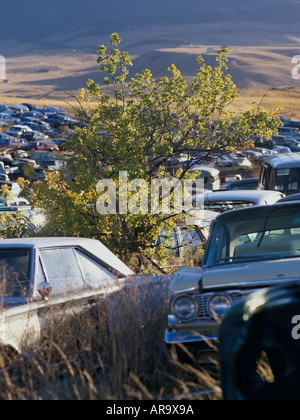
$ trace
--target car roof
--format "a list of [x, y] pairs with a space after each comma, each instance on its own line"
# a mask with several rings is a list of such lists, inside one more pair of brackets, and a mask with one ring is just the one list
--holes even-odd
[[259, 214], [263, 213], [268, 214], [272, 211], [278, 209], [284, 209], [285, 206], [288, 209], [295, 207], [299, 210], [299, 203], [295, 201], [293, 202], [278, 202], [272, 205], [264, 205], [252, 207], [245, 207], [221, 213], [215, 218], [215, 221], [219, 221], [223, 219], [230, 218], [233, 216], [238, 221], [238, 217], [242, 215], [246, 217], [246, 219], [248, 214], [252, 216], [256, 214], [254, 213], [259, 213]]
[[98, 258], [105, 263], [112, 267], [119, 272], [125, 277], [134, 274], [129, 268], [105, 246], [100, 241], [83, 238], [76, 238], [51, 237], [47, 238], [32, 238], [10, 239], [6, 239], [0, 240], [0, 249], [11, 248], [41, 248], [64, 247], [76, 246], [81, 247]]
[[215, 167], [210, 165], [200, 164], [194, 164], [188, 171], [188, 172], [195, 171], [205, 171], [209, 172], [214, 176], [218, 176], [220, 173], [219, 169], [218, 169]]
[[296, 168], [300, 167], [300, 153], [290, 153], [288, 154], [274, 155], [267, 158], [266, 162], [273, 167], [279, 169], [292, 168]]
[[272, 199], [278, 197], [278, 200], [283, 197], [282, 193], [276, 191], [258, 190], [232, 190], [228, 191], [219, 191], [207, 193], [205, 195], [205, 200], [243, 200], [248, 201], [253, 200], [257, 202], [263, 202], [267, 199]]

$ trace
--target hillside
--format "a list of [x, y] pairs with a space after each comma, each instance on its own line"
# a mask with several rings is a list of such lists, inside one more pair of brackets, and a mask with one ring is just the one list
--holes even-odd
[[[40, 49], [54, 48], [58, 49], [66, 47], [74, 43], [78, 43], [80, 48], [85, 45], [85, 40], [90, 37], [100, 38], [115, 31], [125, 33], [131, 32], [140, 34], [135, 37], [135, 44], [146, 41], [185, 43], [215, 44], [254, 45], [270, 43], [286, 42], [289, 37], [299, 37], [298, 20], [300, 9], [300, 3], [292, 0], [254, 0], [250, 2], [242, 2], [238, 0], [213, 0], [209, 2], [201, 0], [153, 0], [149, 2], [134, 0], [107, 2], [96, 0], [52, 0], [44, 3], [39, 0], [30, 0], [26, 3], [22, 0], [16, 0], [12, 2], [4, 2], [1, 6], [1, 14], [0, 37], [2, 42], [6, 40], [13, 40], [22, 44], [33, 43]], [[158, 27], [164, 32], [149, 33], [149, 28]]]
[[169, 64], [175, 64], [182, 72], [187, 79], [193, 76], [197, 70], [196, 57], [202, 53], [208, 63], [214, 63], [215, 54], [206, 52], [226, 45], [232, 52], [229, 63], [234, 80], [240, 88], [266, 88], [282, 86], [300, 86], [300, 81], [293, 80], [291, 76], [292, 65], [291, 60], [293, 56], [300, 54], [300, 38], [297, 19], [300, 11], [300, 2], [292, 0], [254, 0], [250, 3], [237, 0], [213, 0], [209, 2], [202, 0], [153, 0], [146, 2], [134, 0], [107, 2], [96, 0], [52, 0], [48, 2], [16, 0], [12, 3], [6, 2], [1, 6], [2, 21], [0, 27], [0, 54], [7, 59], [7, 77], [10, 83], [6, 85], [0, 83], [0, 95], [39, 98], [56, 98], [60, 92], [69, 91], [75, 94], [85, 83], [89, 77], [97, 80], [96, 49], [100, 44], [107, 43], [112, 32], [118, 32], [123, 39], [122, 48], [130, 53], [134, 63], [133, 72], [139, 72], [148, 67], [157, 78], [166, 75]]

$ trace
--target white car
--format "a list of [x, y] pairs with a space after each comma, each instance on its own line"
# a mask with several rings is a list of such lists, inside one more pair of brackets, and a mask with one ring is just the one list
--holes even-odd
[[224, 155], [219, 157], [216, 163], [217, 167], [223, 172], [240, 170], [244, 170], [251, 169], [252, 165], [251, 161], [246, 157], [240, 154], [230, 154], [228, 155]]
[[33, 130], [29, 127], [25, 125], [14, 125], [14, 126], [10, 128], [11, 129], [7, 131], [7, 134], [13, 136], [17, 137], [21, 137], [21, 136], [29, 133], [33, 133]]
[[197, 178], [199, 179], [203, 179], [204, 183], [204, 188], [208, 190], [216, 190], [220, 189], [221, 185], [220, 180], [220, 172], [215, 166], [202, 164], [196, 164], [189, 169], [188, 173], [198, 172], [199, 174]]
[[112, 329], [122, 321], [120, 314], [120, 308], [124, 300], [130, 305], [138, 305], [138, 311], [135, 318], [137, 320], [143, 316], [148, 317], [151, 308], [156, 298], [162, 305], [165, 301], [165, 292], [170, 280], [170, 276], [138, 276], [105, 246], [100, 241], [82, 238], [52, 238], [4, 239], [0, 241], [0, 276], [1, 288], [0, 293], [1, 305], [0, 328], [0, 353], [10, 363], [14, 355], [30, 349], [49, 333], [51, 326], [79, 314], [106, 314], [110, 317], [111, 323], [108, 327]]
[[244, 207], [266, 205], [270, 205], [274, 204], [284, 197], [284, 194], [278, 191], [247, 190], [236, 190], [231, 191], [227, 191], [211, 192], [199, 196], [195, 196], [195, 200], [197, 199], [199, 203], [202, 198], [203, 201], [204, 209], [219, 213]]
[[116, 292], [124, 287], [124, 277], [135, 274], [99, 241], [86, 239], [72, 238], [28, 238], [30, 239], [0, 240], [1, 290], [0, 349], [14, 353], [18, 353], [37, 342], [54, 315], [59, 320], [62, 316], [64, 307], [68, 308], [70, 313], [87, 309], [93, 305], [96, 301]]

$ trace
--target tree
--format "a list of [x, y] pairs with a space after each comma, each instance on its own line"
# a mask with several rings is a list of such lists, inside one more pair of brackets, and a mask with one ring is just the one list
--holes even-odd
[[[191, 177], [189, 170], [195, 163], [201, 163], [214, 154], [223, 154], [253, 145], [250, 138], [256, 136], [269, 138], [276, 130], [280, 123], [276, 108], [271, 112], [266, 112], [259, 105], [238, 116], [227, 107], [240, 96], [228, 70], [227, 65], [229, 50], [218, 51], [215, 68], [206, 65], [202, 57], [198, 57], [199, 71], [190, 82], [186, 81], [179, 70], [173, 64], [168, 68], [169, 75], [156, 81], [148, 69], [141, 73], [129, 78], [129, 71], [132, 64], [128, 54], [120, 50], [121, 39], [114, 33], [108, 47], [102, 45], [98, 50], [99, 71], [103, 76], [103, 83], [97, 84], [89, 79], [86, 89], [82, 89], [78, 98], [79, 109], [77, 117], [85, 121], [84, 128], [76, 128], [75, 135], [69, 140], [69, 150], [72, 154], [64, 171], [46, 175], [46, 183], [36, 182], [28, 193], [37, 205], [44, 208], [49, 218], [48, 235], [79, 236], [96, 238], [102, 241], [125, 262], [131, 264], [134, 258], [138, 269], [150, 262], [161, 267], [166, 255], [162, 247], [157, 246], [157, 237], [162, 230], [170, 231], [176, 222], [177, 212], [150, 214], [143, 210], [150, 209], [148, 197], [151, 192], [151, 182], [155, 179], [170, 179], [170, 166], [174, 169], [172, 174], [179, 181]], [[107, 214], [99, 214], [96, 204], [100, 199], [108, 209]], [[128, 181], [131, 191], [125, 189], [122, 198], [122, 177]], [[170, 191], [173, 205], [175, 201], [175, 186]], [[104, 185], [113, 193], [109, 195]]]

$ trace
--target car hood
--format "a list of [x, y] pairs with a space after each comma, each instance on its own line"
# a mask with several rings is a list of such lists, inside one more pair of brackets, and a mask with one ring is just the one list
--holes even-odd
[[258, 282], [262, 285], [269, 285], [269, 281], [275, 284], [282, 282], [280, 281], [289, 280], [300, 279], [300, 258], [286, 258], [286, 259], [255, 261], [239, 263], [225, 264], [221, 264], [217, 266], [207, 267], [203, 268], [203, 275], [202, 284], [204, 288], [226, 286], [228, 287], [238, 285], [246, 287], [251, 286], [251, 283]]
[[193, 268], [181, 267], [172, 278], [170, 283], [169, 290], [169, 296], [177, 293], [177, 292], [181, 293], [184, 291], [194, 291], [199, 289], [201, 285], [201, 281], [203, 274], [202, 268]]

